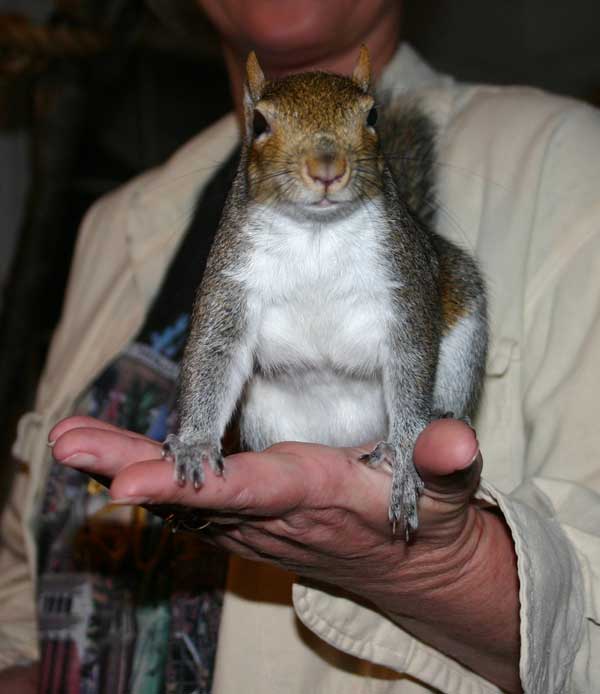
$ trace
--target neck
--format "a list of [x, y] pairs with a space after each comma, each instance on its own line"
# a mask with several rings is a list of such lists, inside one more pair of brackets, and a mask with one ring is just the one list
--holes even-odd
[[[292, 73], [308, 71], [321, 70], [350, 75], [356, 63], [360, 43], [364, 43], [369, 49], [372, 73], [375, 79], [379, 77], [384, 68], [394, 55], [398, 44], [400, 31], [400, 16], [391, 21], [387, 18], [376, 24], [362, 37], [359, 43], [339, 52], [325, 52], [311, 56], [272, 54], [260, 53], [259, 58], [267, 78], [277, 78]], [[247, 51], [224, 40], [223, 45], [224, 58], [229, 75], [235, 109], [239, 123], [243, 126], [243, 89], [246, 65]]]

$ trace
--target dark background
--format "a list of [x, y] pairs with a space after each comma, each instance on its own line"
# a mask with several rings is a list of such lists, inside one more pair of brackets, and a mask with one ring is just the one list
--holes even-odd
[[[191, 0], [0, 0], [0, 319], [0, 489], [7, 490], [11, 469], [8, 453], [18, 415], [31, 406], [52, 331], [58, 319], [75, 237], [82, 215], [94, 200], [147, 168], [161, 163], [180, 145], [230, 108], [228, 85], [213, 32]], [[405, 37], [434, 66], [464, 80], [507, 84], [526, 83], [600, 104], [600, 3], [596, 0], [555, 1], [405, 0]]]

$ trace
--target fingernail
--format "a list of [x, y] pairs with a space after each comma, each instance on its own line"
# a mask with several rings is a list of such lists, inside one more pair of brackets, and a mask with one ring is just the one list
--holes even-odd
[[116, 499], [111, 500], [111, 504], [116, 505], [128, 505], [137, 506], [150, 503], [150, 499], [143, 497], [131, 496], [133, 497], [127, 497]]
[[53, 448], [56, 443], [56, 440], [48, 440], [47, 442], [47, 446], [51, 448]]
[[80, 466], [82, 467], [91, 466], [98, 462], [98, 458], [90, 453], [85, 453], [79, 452], [60, 460], [60, 462], [68, 464], [74, 466]]

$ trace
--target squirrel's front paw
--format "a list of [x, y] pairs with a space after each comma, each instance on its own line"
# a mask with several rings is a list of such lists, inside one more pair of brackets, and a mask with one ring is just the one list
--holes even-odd
[[395, 531], [397, 524], [405, 533], [406, 539], [410, 539], [410, 534], [418, 528], [418, 500], [424, 485], [412, 461], [412, 450], [409, 456], [403, 455], [401, 451], [397, 451], [392, 444], [381, 441], [371, 453], [363, 455], [360, 459], [372, 467], [386, 466], [392, 473], [392, 486], [389, 510], [389, 518]]
[[163, 445], [163, 457], [171, 458], [174, 463], [174, 479], [179, 485], [184, 486], [188, 479], [192, 481], [195, 489], [199, 489], [203, 485], [204, 479], [204, 463], [208, 463], [215, 474], [221, 476], [224, 468], [223, 457], [219, 447], [202, 441], [184, 441], [174, 434], [169, 434]]

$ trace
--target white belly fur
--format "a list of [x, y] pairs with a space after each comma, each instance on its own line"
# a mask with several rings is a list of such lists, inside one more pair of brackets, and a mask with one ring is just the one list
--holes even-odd
[[356, 445], [385, 438], [387, 433], [387, 416], [380, 382], [376, 379], [364, 380], [345, 378], [334, 372], [312, 370], [294, 378], [277, 377], [273, 378], [254, 377], [248, 385], [243, 410], [242, 429], [245, 442], [250, 448], [260, 450], [279, 441], [294, 441], [317, 442], [333, 446]]
[[370, 204], [356, 212], [351, 219], [321, 226], [305, 226], [269, 211], [259, 212], [253, 220], [255, 251], [241, 278], [249, 291], [251, 331], [257, 370], [246, 387], [242, 403], [242, 434], [248, 447], [260, 449], [282, 440], [310, 441], [333, 445], [353, 445], [386, 437], [388, 425], [381, 381], [381, 368], [386, 352], [386, 326], [388, 322], [390, 278], [384, 276], [381, 259], [381, 217], [377, 206]]

